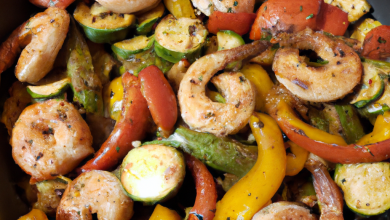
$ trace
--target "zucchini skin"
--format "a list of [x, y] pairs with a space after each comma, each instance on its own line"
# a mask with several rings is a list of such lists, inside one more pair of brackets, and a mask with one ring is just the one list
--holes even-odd
[[224, 138], [219, 138], [212, 134], [198, 132], [182, 127], [176, 129], [174, 134], [167, 139], [159, 141], [153, 141], [144, 143], [144, 145], [151, 144], [159, 144], [177, 147], [183, 150], [183, 151], [192, 155], [214, 169], [233, 174], [241, 178], [253, 167], [257, 159], [257, 146], [247, 146], [226, 137]]
[[152, 31], [154, 24], [161, 18], [159, 17], [145, 21], [138, 25], [137, 24], [136, 31], [137, 35], [145, 35]]
[[[131, 55], [140, 53], [149, 49], [153, 46], [154, 42], [154, 36], [152, 36], [148, 39], [149, 41], [149, 42], [145, 48], [134, 50], [133, 51], [120, 48], [114, 44], [111, 47], [112, 51], [117, 55], [121, 57], [123, 59], [128, 59], [132, 56]], [[140, 37], [142, 36], [137, 36]]]
[[82, 27], [87, 38], [93, 42], [96, 43], [106, 43], [111, 44], [122, 40], [125, 39], [131, 28], [131, 26], [122, 28], [112, 29], [98, 29], [86, 26], [81, 23], [79, 23]]
[[60, 96], [67, 90], [70, 84], [70, 80], [68, 78], [63, 80], [49, 84], [42, 86], [38, 86], [41, 87], [45, 87], [47, 88], [51, 86], [56, 83], [62, 83], [62, 88], [61, 86], [58, 90], [51, 93], [47, 95], [37, 93], [32, 91], [29, 87], [35, 87], [33, 86], [27, 86], [27, 91], [31, 96], [32, 98], [37, 99], [42, 99], [51, 98], [55, 97]]
[[186, 53], [174, 51], [168, 49], [164, 47], [156, 41], [155, 42], [155, 51], [158, 56], [164, 59], [173, 63], [177, 63], [178, 62], [182, 59], [186, 59], [191, 63], [195, 61], [195, 59], [200, 57], [201, 55], [202, 50], [202, 46], [199, 46], [191, 51]]

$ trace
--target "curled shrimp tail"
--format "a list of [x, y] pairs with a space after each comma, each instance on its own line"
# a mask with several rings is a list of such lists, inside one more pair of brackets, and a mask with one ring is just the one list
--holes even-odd
[[27, 44], [25, 42], [29, 40], [22, 40], [21, 38], [21, 34], [23, 31], [27, 22], [25, 22], [12, 32], [10, 36], [0, 45], [0, 74], [13, 65], [18, 55], [21, 51]]
[[213, 102], [206, 96], [205, 88], [208, 82], [219, 70], [223, 70], [229, 63], [254, 57], [267, 49], [270, 43], [263, 41], [256, 41], [233, 49], [220, 51], [203, 57], [191, 65], [181, 82], [179, 91], [178, 98], [183, 120], [194, 130], [211, 133], [220, 136], [224, 136], [238, 132], [241, 128], [245, 126], [250, 116], [254, 110], [255, 100], [254, 90], [250, 82], [246, 79], [242, 73], [237, 72], [229, 73], [225, 73], [215, 77], [212, 81], [217, 87], [219, 86], [226, 100], [226, 104]]
[[47, 8], [50, 7], [56, 7], [61, 9], [65, 9], [71, 4], [75, 1], [73, 0], [29, 0], [31, 3], [39, 7]]

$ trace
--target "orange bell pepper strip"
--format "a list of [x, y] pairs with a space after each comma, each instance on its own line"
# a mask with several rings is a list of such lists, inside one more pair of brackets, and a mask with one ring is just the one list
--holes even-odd
[[150, 114], [147, 103], [140, 90], [141, 88], [141, 83], [137, 77], [127, 72], [122, 75], [122, 81], [124, 92], [121, 115], [108, 139], [103, 144], [99, 150], [95, 155], [93, 159], [89, 160], [87, 163], [77, 170], [79, 173], [94, 170], [107, 170], [113, 168], [120, 160], [126, 156], [128, 152], [133, 148], [132, 141], [143, 140], [150, 123]]
[[292, 153], [293, 154], [287, 154], [286, 177], [287, 176], [294, 176], [298, 174], [304, 167], [306, 161], [308, 157], [309, 153], [308, 151], [301, 147], [291, 141], [289, 141], [285, 143], [290, 149]]
[[45, 213], [42, 211], [38, 209], [32, 209], [29, 213], [25, 215], [20, 217], [18, 220], [48, 220], [48, 219]]
[[141, 82], [141, 91], [147, 102], [151, 115], [159, 130], [163, 137], [167, 138], [173, 132], [174, 126], [177, 120], [178, 115], [177, 102], [176, 97], [171, 86], [165, 77], [162, 71], [156, 66], [152, 65], [142, 70], [139, 74], [139, 78]]
[[251, 219], [257, 211], [261, 208], [271, 199], [278, 189], [285, 176], [286, 164], [286, 153], [281, 132], [276, 122], [268, 115], [260, 113], [255, 113], [250, 119], [250, 126], [257, 142], [258, 146], [258, 158], [256, 163], [250, 171], [231, 188], [217, 204], [217, 208], [214, 220], [220, 220]]
[[336, 163], [350, 164], [353, 163], [365, 163], [382, 161], [390, 158], [390, 112], [386, 112], [382, 115], [378, 116], [374, 126], [374, 130], [369, 134], [362, 137], [357, 143], [348, 145], [345, 142], [340, 136], [332, 135], [319, 129], [313, 127], [300, 120], [295, 114], [293, 110], [284, 100], [280, 100], [275, 110], [269, 114], [278, 122], [280, 127], [290, 140], [314, 154], [331, 162]]
[[154, 210], [149, 220], [181, 220], [181, 218], [177, 213], [176, 211], [172, 210], [169, 209], [165, 207], [160, 205], [161, 204], [157, 204], [157, 205]]

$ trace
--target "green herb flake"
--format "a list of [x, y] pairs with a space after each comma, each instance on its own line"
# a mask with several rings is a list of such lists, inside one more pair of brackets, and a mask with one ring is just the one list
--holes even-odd
[[264, 9], [265, 12], [267, 10], [267, 6], [265, 6]]
[[310, 15], [306, 17], [306, 20], [310, 19], [314, 17], [314, 14], [310, 14]]
[[77, 213], [80, 217], [81, 213], [80, 210], [79, 212], [78, 210]]
[[198, 78], [200, 82], [201, 81], [203, 80], [203, 76], [201, 76]]
[[273, 44], [271, 48], [271, 50], [276, 50], [280, 48], [280, 47], [279, 43], [275, 43], [277, 44]]
[[236, 1], [235, 0], [233, 5], [236, 6], [238, 5], [238, 2]]
[[213, 4], [211, 2], [208, 6], [209, 8], [212, 7]]
[[329, 61], [320, 59], [317, 59], [317, 63], [324, 65], [329, 63]]
[[381, 37], [380, 38], [379, 36], [378, 41], [380, 44], [385, 44], [386, 42], [386, 40]]
[[370, 150], [368, 147], [365, 147], [368, 152], [374, 157], [374, 155]]
[[233, 8], [229, 7], [227, 13], [232, 13], [232, 9]]
[[345, 178], [344, 179], [343, 178], [341, 182], [344, 186], [345, 181], [346, 182]]
[[117, 149], [116, 150], [119, 154], [120, 147], [118, 146], [115, 148]]
[[31, 144], [33, 143], [33, 140], [31, 140], [27, 141]]
[[303, 10], [303, 7], [301, 5], [300, 7], [300, 12], [304, 11]]

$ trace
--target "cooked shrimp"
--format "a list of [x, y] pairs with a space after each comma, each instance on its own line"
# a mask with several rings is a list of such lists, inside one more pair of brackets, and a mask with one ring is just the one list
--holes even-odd
[[9, 90], [10, 98], [7, 99], [4, 104], [3, 112], [1, 116], [1, 122], [4, 123], [8, 131], [8, 133], [11, 137], [13, 127], [19, 116], [27, 105], [32, 101], [30, 94], [28, 94], [26, 86], [28, 86], [27, 85], [18, 81], [15, 81]]
[[132, 13], [141, 11], [145, 11], [151, 9], [155, 7], [159, 4], [161, 0], [97, 0], [102, 6], [116, 13]]
[[253, 216], [252, 220], [263, 220], [286, 219], [292, 219], [309, 220], [313, 220], [318, 219], [316, 216], [311, 214], [309, 209], [305, 208], [302, 204], [299, 203], [282, 201], [282, 202], [273, 203], [262, 209]]
[[[353, 49], [348, 46], [341, 40], [333, 40], [322, 34], [314, 32], [310, 29], [306, 29], [293, 35], [284, 34], [280, 43], [281, 48], [276, 53], [273, 65], [273, 69], [278, 80], [289, 90], [297, 96], [307, 101], [320, 102], [324, 102], [333, 101], [343, 97], [352, 91], [355, 86], [360, 83], [362, 72], [362, 65], [359, 56], [355, 53]], [[312, 67], [307, 65], [304, 60], [306, 58], [299, 56], [299, 49], [306, 50], [313, 50], [323, 59], [328, 61], [329, 63], [321, 67]]]
[[56, 7], [61, 9], [65, 9], [66, 8], [75, 1], [73, 0], [38, 0], [29, 0], [31, 3], [39, 7], [49, 8], [50, 7]]
[[15, 69], [15, 74], [19, 81], [24, 82], [35, 83], [44, 77], [52, 68], [57, 55], [66, 37], [70, 20], [68, 13], [64, 10], [50, 7], [43, 12], [37, 14], [15, 30], [6, 41], [1, 44], [0, 49], [0, 73], [12, 66], [19, 52], [24, 48], [21, 54]]
[[106, 171], [93, 170], [89, 172], [83, 173], [74, 180], [66, 190], [57, 209], [56, 220], [74, 220], [79, 219], [88, 220], [92, 220], [92, 214], [97, 213], [97, 218], [100, 220], [127, 220], [131, 218], [133, 214], [133, 202], [125, 193], [118, 178], [111, 173]]
[[253, 13], [254, 11], [255, 0], [222, 0], [224, 1], [218, 0], [192, 0], [193, 5], [200, 11], [206, 15], [209, 16], [211, 15], [213, 11], [218, 11], [228, 13], [239, 13], [244, 12], [249, 13]]
[[94, 152], [92, 145], [92, 137], [88, 126], [74, 106], [66, 101], [49, 100], [42, 103], [38, 103], [28, 106], [21, 114], [12, 131], [11, 143], [12, 147], [12, 154], [15, 161], [25, 172], [32, 176], [30, 182], [32, 183], [44, 180], [53, 179], [60, 175], [66, 174], [71, 171], [86, 157]]
[[220, 51], [203, 57], [191, 65], [180, 84], [178, 98], [183, 120], [193, 129], [199, 131], [212, 133], [218, 136], [224, 136], [237, 132], [246, 125], [251, 114], [253, 113], [255, 104], [255, 96], [254, 89], [250, 82], [240, 72], [224, 73], [214, 78], [212, 82], [221, 89], [221, 93], [225, 96], [226, 104], [213, 102], [207, 97], [205, 89], [208, 82], [215, 73], [223, 69], [229, 63], [255, 56], [263, 51], [267, 48], [268, 43], [257, 41], [246, 45], [229, 50]]

